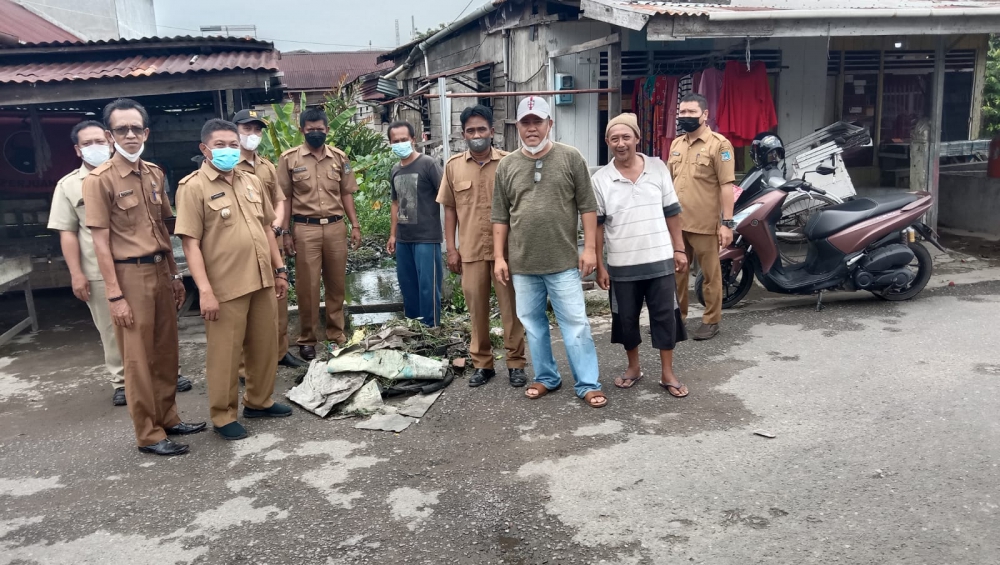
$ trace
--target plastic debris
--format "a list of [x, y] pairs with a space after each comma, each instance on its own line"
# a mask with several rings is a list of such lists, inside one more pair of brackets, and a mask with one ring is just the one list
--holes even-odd
[[375, 376], [390, 380], [410, 379], [429, 380], [444, 380], [447, 368], [444, 363], [430, 358], [390, 349], [382, 349], [373, 351], [352, 351], [343, 353], [331, 359], [327, 364], [327, 369], [331, 374], [365, 372]]
[[776, 435], [767, 431], [761, 430], [757, 430], [753, 432], [753, 434], [758, 436], [770, 439], [772, 439], [776, 438]]
[[417, 419], [397, 414], [380, 414], [372, 417], [355, 425], [355, 429], [359, 429], [383, 431], [401, 432], [417, 421]]

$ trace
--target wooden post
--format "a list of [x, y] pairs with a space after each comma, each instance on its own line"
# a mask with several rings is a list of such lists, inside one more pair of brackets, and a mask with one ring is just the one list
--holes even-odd
[[927, 171], [927, 180], [928, 190], [933, 197], [932, 208], [926, 213], [926, 223], [933, 229], [937, 229], [939, 202], [939, 169], [941, 146], [943, 107], [945, 72], [946, 43], [947, 37], [942, 35], [937, 37], [937, 43], [935, 52], [932, 99], [930, 113], [930, 135], [928, 144]]
[[881, 48], [880, 53], [879, 69], [877, 81], [877, 85], [876, 104], [873, 137], [874, 141], [873, 162], [873, 167], [879, 167], [879, 148], [882, 141], [881, 135], [883, 115], [884, 79], [885, 50]]
[[973, 78], [974, 80], [972, 101], [970, 107], [970, 117], [969, 140], [975, 140], [981, 136], [982, 121], [983, 93], [986, 80], [986, 66], [989, 48], [989, 35], [984, 35], [980, 37], [979, 45], [976, 49], [976, 55]]
[[223, 119], [227, 119], [231, 116], [235, 114], [235, 106], [234, 91], [231, 89], [227, 89], [225, 92], [226, 105], [223, 116]]
[[447, 97], [446, 86], [447, 79], [444, 77], [438, 77], [438, 95], [440, 107], [440, 116], [442, 136], [443, 161], [446, 163], [450, 157], [450, 138], [451, 134], [450, 123], [451, 118], [449, 101]]
[[608, 59], [608, 88], [618, 89], [617, 92], [609, 92], [608, 97], [608, 115], [610, 119], [622, 113], [622, 99], [620, 90], [622, 86], [621, 65], [621, 42], [609, 44]]
[[840, 57], [838, 74], [837, 77], [837, 89], [835, 94], [836, 106], [835, 110], [836, 112], [836, 121], [842, 120], [844, 115], [844, 98], [845, 76], [845, 69], [846, 51], [842, 50], [838, 52]]

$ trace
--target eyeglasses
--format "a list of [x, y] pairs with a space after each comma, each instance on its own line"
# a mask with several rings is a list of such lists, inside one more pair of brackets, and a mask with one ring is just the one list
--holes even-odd
[[121, 127], [116, 127], [111, 130], [115, 136], [122, 137], [127, 136], [129, 132], [138, 137], [143, 133], [145, 128], [141, 126], [123, 126]]
[[540, 182], [542, 177], [541, 174], [541, 170], [543, 166], [543, 160], [539, 159], [535, 161], [534, 184]]

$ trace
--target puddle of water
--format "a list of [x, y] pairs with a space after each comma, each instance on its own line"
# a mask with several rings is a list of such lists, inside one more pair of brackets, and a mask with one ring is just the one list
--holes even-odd
[[[377, 267], [372, 269], [350, 273], [346, 274], [346, 304], [351, 305], [365, 305], [401, 302], [402, 298], [398, 285], [395, 267], [390, 260]], [[390, 320], [400, 318], [402, 313], [375, 313], [371, 314], [355, 314], [351, 316], [351, 323], [354, 327], [365, 325], [382, 324]]]

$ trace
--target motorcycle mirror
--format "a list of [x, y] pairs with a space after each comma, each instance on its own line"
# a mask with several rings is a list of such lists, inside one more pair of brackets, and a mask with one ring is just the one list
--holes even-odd
[[767, 183], [770, 188], [779, 188], [784, 185], [786, 181], [783, 177], [774, 176], [767, 179]]
[[826, 166], [821, 165], [816, 168], [815, 173], [822, 175], [830, 175], [835, 173], [836, 169]]

